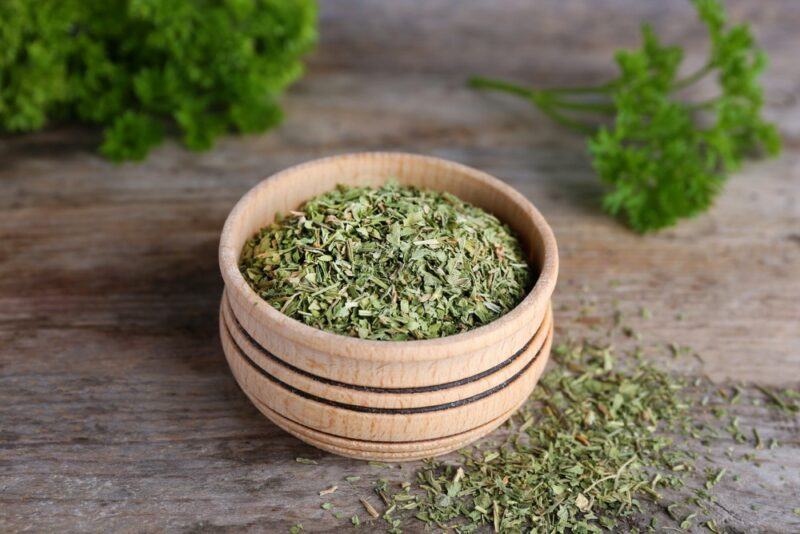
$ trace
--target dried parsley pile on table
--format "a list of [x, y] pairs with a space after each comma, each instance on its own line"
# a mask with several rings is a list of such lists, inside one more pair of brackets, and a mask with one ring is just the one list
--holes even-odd
[[393, 532], [401, 532], [402, 520], [395, 516], [406, 511], [431, 526], [447, 526], [463, 534], [489, 524], [496, 532], [599, 532], [617, 527], [619, 518], [641, 511], [641, 498], [657, 498], [662, 489], [678, 487], [685, 483], [679, 475], [694, 463], [689, 451], [673, 442], [670, 432], [692, 434], [690, 406], [684, 399], [686, 383], [640, 360], [621, 368], [614, 362], [618, 356], [613, 349], [583, 343], [560, 346], [553, 351], [554, 367], [542, 377], [529, 402], [515, 417], [519, 426], [510, 433], [504, 446], [463, 450], [458, 467], [433, 460], [418, 475], [416, 482], [404, 484], [402, 491], [395, 492], [383, 481], [375, 489], [388, 505], [383, 515]]
[[524, 298], [535, 279], [520, 245], [508, 227], [492, 215], [451, 195], [390, 183], [379, 188], [341, 187], [308, 201], [303, 207], [263, 229], [243, 246], [239, 267], [248, 284], [265, 300], [285, 314], [314, 327], [339, 334], [377, 340], [429, 339], [460, 333], [488, 323], [508, 312]]
[[[652, 351], [669, 349], [673, 357], [701, 358], [689, 348], [672, 344], [643, 346], [616, 309], [608, 332], [561, 344], [553, 349], [551, 364], [527, 402], [500, 432], [443, 460], [427, 460], [412, 479], [378, 479], [373, 488], [385, 505], [381, 512], [387, 532], [398, 534], [407, 526], [416, 533], [419, 520], [432, 530], [462, 534], [481, 532], [525, 533], [564, 533], [704, 531], [720, 534], [740, 522], [719, 500], [718, 485], [730, 493], [755, 482], [738, 480], [780, 445], [776, 436], [762, 437], [756, 428], [745, 429], [739, 418], [750, 412], [748, 419], [781, 418], [786, 426], [796, 425], [800, 414], [800, 391], [765, 388], [754, 384], [720, 386], [707, 379], [673, 374], [648, 361]], [[620, 334], [637, 341], [625, 349]], [[651, 312], [642, 307], [638, 315], [646, 321]], [[757, 417], [749, 411], [763, 405]], [[652, 513], [663, 510], [659, 521]]]

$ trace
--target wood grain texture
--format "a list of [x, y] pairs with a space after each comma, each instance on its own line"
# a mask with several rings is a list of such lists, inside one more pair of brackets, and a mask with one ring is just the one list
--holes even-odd
[[222, 342], [227, 360], [238, 383], [247, 394], [287, 418], [319, 431], [347, 438], [369, 441], [404, 442], [444, 438], [466, 432], [496, 419], [529, 395], [541, 374], [548, 359], [552, 336], [548, 335], [542, 348], [528, 348], [523, 356], [529, 363], [507, 381], [477, 395], [448, 404], [409, 408], [379, 408], [354, 405], [336, 404], [328, 396], [312, 398], [305, 392], [291, 390], [257, 372], [255, 366], [246, 361], [227, 332], [223, 331]]
[[220, 317], [222, 327], [220, 334], [222, 338], [228, 336], [235, 344], [237, 350], [246, 355], [248, 359], [268, 374], [289, 386], [316, 396], [343, 403], [378, 408], [416, 408], [451, 403], [477, 395], [499, 386], [521, 372], [530, 361], [528, 357], [538, 354], [552, 325], [552, 312], [549, 308], [542, 323], [537, 331], [522, 348], [500, 364], [460, 381], [422, 388], [388, 389], [375, 388], [365, 389], [349, 384], [337, 384], [289, 367], [286, 362], [266, 356], [263, 348], [255, 346], [254, 342], [241, 328], [233, 317], [226, 299], [223, 295]]
[[[219, 230], [234, 202], [262, 176], [312, 158], [357, 150], [394, 149], [441, 156], [487, 171], [519, 189], [545, 214], [559, 240], [562, 270], [554, 300], [557, 338], [594, 332], [617, 305], [654, 347], [675, 341], [697, 348], [703, 360], [668, 357], [666, 350], [647, 353], [680, 373], [707, 374], [722, 385], [741, 380], [796, 388], [800, 369], [800, 63], [797, 59], [800, 4], [793, 0], [729, 1], [734, 20], [749, 20], [772, 60], [766, 78], [768, 115], [779, 123], [786, 149], [780, 160], [750, 164], [733, 176], [711, 212], [656, 236], [636, 237], [598, 210], [599, 187], [582, 140], [552, 124], [520, 101], [465, 90], [462, 82], [471, 73], [513, 77], [547, 86], [600, 81], [614, 73], [610, 60], [615, 48], [636, 44], [638, 21], [649, 18], [668, 41], [686, 43], [690, 65], [701, 63], [705, 38], [685, 0], [407, 1], [379, 2], [343, 0], [322, 3], [322, 42], [303, 79], [285, 99], [286, 123], [266, 136], [226, 138], [213, 152], [196, 155], [168, 143], [143, 164], [112, 165], [94, 155], [98, 133], [81, 128], [60, 128], [0, 141], [0, 531], [284, 531], [299, 521], [311, 532], [338, 532], [349, 525], [318, 506], [328, 500], [342, 513], [366, 518], [359, 496], [382, 508], [370, 491], [375, 479], [409, 480], [418, 463], [385, 469], [319, 452], [268, 422], [239, 390], [226, 366], [217, 335], [217, 309], [222, 285], [216, 261]], [[738, 532], [798, 532], [800, 519], [792, 513], [800, 488], [800, 424], [760, 406], [738, 406], [742, 428], [757, 427], [763, 439], [778, 438], [780, 448], [759, 453], [760, 465], [735, 464], [740, 481], [725, 480], [716, 488], [715, 518], [724, 528]], [[729, 446], [741, 453], [753, 450], [724, 438], [705, 453], [721, 459]], [[321, 499], [316, 492], [336, 483], [340, 490]], [[637, 316], [642, 304], [654, 312], [649, 322]], [[297, 456], [317, 459], [319, 465], [296, 464]], [[350, 485], [343, 478], [360, 474], [361, 480]]]
[[[243, 387], [243, 391], [263, 414], [277, 425], [304, 441], [321, 449], [351, 458], [367, 460], [393, 462], [404, 462], [436, 457], [469, 445], [503, 424], [527, 400], [527, 394], [514, 393], [511, 387], [498, 393], [508, 400], [504, 410], [497, 410], [497, 416], [487, 421], [481, 418], [487, 408], [477, 405], [466, 414], [470, 429], [440, 437], [428, 438], [411, 441], [367, 441], [344, 437], [299, 424], [292, 419], [295, 414], [290, 410], [275, 411], [270, 406], [277, 403], [271, 400], [269, 405], [257, 395], [256, 391], [251, 392], [249, 388]], [[528, 383], [516, 385], [518, 389], [530, 391], [547, 364], [553, 337], [552, 323], [548, 329], [548, 334], [540, 353], [520, 381], [527, 379]], [[426, 429], [447, 425], [453, 427], [453, 421], [465, 418], [462, 409], [453, 414], [421, 420]], [[389, 427], [389, 431], [378, 437], [392, 438], [398, 430], [420, 420], [406, 417], [406, 423], [396, 422]], [[301, 413], [299, 418], [314, 422], [325, 409], [314, 409], [313, 418]], [[361, 426], [358, 421], [349, 416], [345, 420], [345, 429]], [[226, 334], [222, 334], [224, 346]], [[376, 422], [370, 427], [379, 427]], [[421, 433], [415, 430], [414, 435]], [[328, 420], [335, 419], [329, 416]]]
[[250, 397], [258, 409], [277, 425], [300, 438], [306, 440], [323, 449], [327, 447], [337, 447], [332, 451], [339, 453], [336, 449], [349, 452], [349, 456], [354, 456], [356, 452], [362, 459], [366, 453], [386, 454], [387, 458], [381, 458], [390, 461], [397, 459], [396, 454], [402, 454], [415, 455], [420, 458], [428, 457], [440, 449], [447, 449], [454, 450], [473, 441], [494, 430], [510, 417], [524, 402], [524, 400], [496, 419], [467, 432], [436, 440], [424, 440], [403, 443], [375, 442], [367, 442], [352, 440], [317, 431], [298, 424], [282, 416], [257, 400]]

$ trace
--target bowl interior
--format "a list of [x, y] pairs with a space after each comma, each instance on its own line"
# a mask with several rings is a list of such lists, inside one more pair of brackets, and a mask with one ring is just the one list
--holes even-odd
[[536, 274], [541, 270], [546, 246], [540, 228], [530, 223], [527, 200], [505, 184], [473, 169], [440, 159], [389, 153], [381, 157], [371, 157], [379, 154], [358, 154], [322, 159], [288, 169], [259, 184], [243, 200], [236, 208], [242, 208], [237, 215], [237, 222], [228, 244], [237, 250], [236, 261], [245, 242], [261, 229], [275, 220], [276, 216], [296, 209], [309, 199], [332, 190], [338, 185], [378, 187], [393, 179], [402, 184], [438, 191], [446, 191], [495, 215], [514, 231], [521, 243]]

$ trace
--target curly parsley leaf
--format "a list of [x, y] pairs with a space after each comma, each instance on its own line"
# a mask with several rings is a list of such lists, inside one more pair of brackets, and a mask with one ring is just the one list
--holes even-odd
[[114, 160], [141, 159], [164, 138], [164, 131], [175, 125], [182, 133], [185, 146], [196, 151], [210, 148], [217, 137], [229, 131], [261, 132], [275, 125], [282, 116], [276, 99], [284, 88], [302, 74], [301, 57], [316, 40], [316, 3], [312, 0], [204, 0], [196, 2], [177, 2], [169, 0], [112, 0], [105, 2], [84, 2], [80, 0], [2, 0], [0, 8], [0, 131], [22, 132], [40, 129], [50, 120], [73, 120], [102, 125], [105, 129], [101, 153]]
[[[615, 57], [620, 73], [619, 77], [603, 85], [592, 87], [541, 90], [524, 88], [505, 81], [477, 78], [470, 81], [473, 87], [507, 92], [526, 98], [551, 118], [573, 129], [590, 134], [589, 148], [595, 170], [609, 189], [603, 199], [604, 210], [623, 219], [635, 230], [643, 233], [673, 225], [680, 219], [696, 215], [708, 209], [721, 189], [729, 172], [737, 170], [746, 157], [762, 153], [777, 155], [782, 145], [777, 128], [762, 118], [763, 92], [759, 79], [766, 65], [766, 55], [757, 46], [748, 26], [744, 24], [729, 26], [722, 4], [717, 0], [692, 0], [700, 19], [707, 27], [711, 44], [709, 58], [701, 69], [682, 80], [678, 76], [684, 53], [680, 47], [663, 45], [648, 24], [642, 27], [643, 44], [638, 50], [620, 50]], [[719, 96], [703, 102], [689, 102], [680, 97], [680, 92], [708, 75], [715, 75], [719, 89]], [[611, 121], [598, 128], [573, 116], [593, 112], [612, 115]], [[592, 98], [577, 101], [580, 96]]]

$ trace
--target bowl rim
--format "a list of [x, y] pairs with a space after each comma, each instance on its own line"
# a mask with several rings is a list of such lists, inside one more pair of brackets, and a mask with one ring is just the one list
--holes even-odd
[[[483, 171], [444, 158], [400, 152], [373, 151], [342, 154], [315, 159], [286, 168], [259, 181], [239, 199], [227, 217], [221, 233], [218, 258], [222, 276], [232, 298], [244, 300], [248, 308], [257, 318], [257, 322], [298, 344], [332, 355], [346, 358], [376, 362], [395, 362], [399, 359], [416, 362], [450, 358], [460, 353], [473, 352], [501, 340], [508, 334], [518, 329], [520, 320], [537, 308], [547, 305], [554, 290], [559, 268], [557, 244], [552, 230], [542, 215], [527, 198], [511, 186]], [[486, 184], [522, 208], [544, 244], [539, 276], [531, 289], [522, 301], [504, 315], [487, 324], [459, 334], [423, 340], [370, 340], [324, 331], [283, 314], [262, 298], [251, 288], [239, 271], [238, 261], [241, 250], [232, 242], [236, 223], [258, 196], [261, 190], [268, 188], [277, 181], [317, 166], [337, 165], [349, 159], [415, 159], [417, 164], [436, 166], [458, 172], [468, 178]]]

